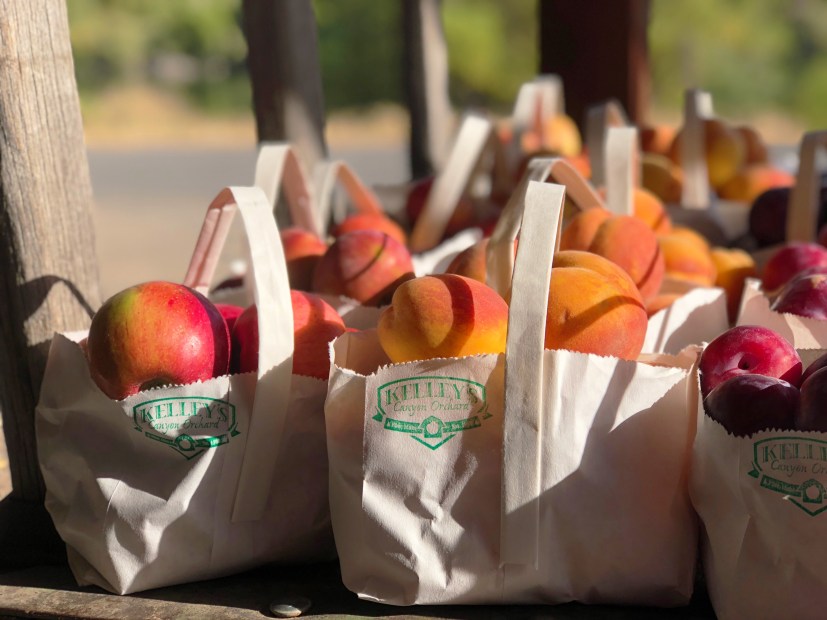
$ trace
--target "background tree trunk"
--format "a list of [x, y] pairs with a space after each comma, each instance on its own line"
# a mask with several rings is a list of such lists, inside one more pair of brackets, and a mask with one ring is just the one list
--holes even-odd
[[259, 141], [288, 141], [296, 147], [309, 171], [317, 161], [326, 158], [327, 150], [324, 134], [325, 112], [318, 48], [317, 24], [311, 0], [243, 0], [243, 29], [249, 47], [248, 64], [252, 87], [253, 102]]
[[0, 5], [0, 196], [0, 411], [9, 455], [13, 498], [36, 501], [42, 499], [43, 487], [37, 463], [33, 419], [52, 333], [87, 328], [91, 314], [100, 304], [92, 215], [92, 196], [65, 4], [62, 0], [1, 0]]
[[454, 132], [452, 107], [449, 96], [448, 52], [442, 25], [440, 0], [403, 0], [402, 27], [404, 38], [404, 74], [407, 104], [410, 115], [410, 134], [409, 151], [412, 178], [420, 178], [440, 169], [447, 155]]

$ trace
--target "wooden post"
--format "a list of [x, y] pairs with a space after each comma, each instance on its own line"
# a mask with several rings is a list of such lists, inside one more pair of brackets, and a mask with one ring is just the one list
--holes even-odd
[[311, 0], [243, 0], [243, 27], [249, 50], [248, 64], [252, 86], [254, 109], [259, 140], [289, 141], [295, 146], [308, 170], [318, 161], [326, 157], [327, 151], [324, 135], [325, 113], [317, 40], [317, 25]]
[[410, 115], [410, 161], [412, 178], [418, 178], [432, 173], [441, 167], [448, 152], [453, 130], [453, 115], [449, 96], [448, 55], [440, 12], [441, 0], [403, 0], [404, 70], [407, 103]]
[[614, 0], [607, 2], [596, 0], [539, 0], [540, 35], [540, 72], [557, 74], [562, 78], [565, 91], [566, 111], [584, 131], [586, 110], [590, 106], [614, 98], [622, 104], [631, 122], [638, 124], [646, 120], [650, 89], [647, 32], [651, 0]]
[[65, 4], [62, 0], [3, 0], [0, 4], [0, 206], [0, 410], [8, 450], [14, 499], [41, 501], [43, 489], [37, 461], [33, 419], [52, 333], [87, 328], [91, 314], [100, 304], [91, 207], [92, 196]]

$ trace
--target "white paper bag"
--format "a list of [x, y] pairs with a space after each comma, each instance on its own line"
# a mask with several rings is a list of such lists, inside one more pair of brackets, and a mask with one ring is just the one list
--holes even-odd
[[[707, 588], [717, 616], [721, 620], [794, 618], [798, 620], [821, 619], [827, 604], [827, 478], [827, 433], [769, 430], [746, 437], [731, 436], [720, 423], [704, 415], [697, 378], [695, 403], [698, 419], [698, 429], [694, 445], [690, 489], [693, 503], [703, 522], [702, 555]], [[806, 367], [825, 350], [798, 350]]]
[[[512, 289], [507, 353], [389, 365], [373, 333], [347, 334], [333, 342], [334, 361], [325, 409], [328, 437], [331, 513], [344, 584], [363, 598], [397, 605], [459, 603], [557, 603], [572, 601], [670, 606], [685, 604], [692, 593], [697, 543], [697, 521], [689, 502], [687, 485], [689, 456], [695, 421], [686, 408], [688, 372], [696, 356], [690, 351], [683, 357], [656, 356], [644, 363], [562, 351], [543, 351], [544, 331], [551, 259], [563, 195], [562, 186], [532, 182], [528, 189]], [[500, 243], [502, 263], [513, 259], [510, 246]]]
[[334, 558], [327, 497], [327, 467], [323, 410], [327, 382], [292, 374], [293, 333], [292, 314], [284, 257], [269, 202], [260, 188], [225, 188], [210, 206], [184, 283], [203, 292], [207, 291], [235, 209], [240, 212], [251, 250], [255, 299], [259, 309], [259, 372], [214, 378], [201, 383], [148, 390], [120, 401], [110, 400], [92, 381], [84, 353], [78, 343], [85, 333], [54, 336], [36, 412], [38, 456], [46, 487], [46, 506], [67, 548], [71, 570], [80, 585], [93, 584], [119, 594], [227, 575], [270, 562], [308, 562]]

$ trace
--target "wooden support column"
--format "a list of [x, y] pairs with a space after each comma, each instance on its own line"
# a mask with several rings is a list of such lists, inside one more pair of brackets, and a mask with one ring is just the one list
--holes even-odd
[[586, 109], [590, 106], [614, 98], [621, 102], [631, 121], [636, 124], [646, 120], [650, 94], [650, 83], [647, 34], [651, 0], [539, 0], [540, 40], [540, 72], [558, 74], [563, 81], [567, 114], [584, 130]]
[[248, 64], [252, 86], [253, 102], [259, 141], [288, 141], [295, 146], [308, 169], [328, 154], [324, 136], [325, 116], [323, 92], [318, 52], [317, 24], [311, 0], [243, 0], [243, 27], [249, 50]]
[[441, 17], [441, 0], [403, 0], [402, 25], [404, 36], [404, 74], [407, 103], [410, 115], [410, 134], [409, 153], [412, 179], [428, 175], [441, 168], [448, 151], [454, 133], [452, 108], [449, 96], [448, 55]]
[[36, 457], [33, 417], [53, 332], [87, 329], [92, 313], [100, 304], [92, 215], [92, 196], [65, 4], [63, 0], [4, 0], [0, 1], [0, 225], [0, 406], [11, 471], [13, 500], [41, 501], [43, 488]]

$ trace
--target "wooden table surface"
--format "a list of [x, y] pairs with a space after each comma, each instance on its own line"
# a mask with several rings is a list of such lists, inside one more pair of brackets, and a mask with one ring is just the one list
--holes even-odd
[[112, 595], [97, 587], [77, 587], [66, 562], [65, 548], [52, 527], [50, 519], [42, 505], [22, 502], [9, 497], [0, 503], [0, 619], [21, 618], [116, 620], [208, 619], [247, 620], [274, 617], [269, 611], [271, 603], [296, 595], [310, 599], [311, 607], [302, 617], [319, 618], [452, 618], [472, 620], [518, 618], [541, 618], [552, 620], [606, 619], [660, 619], [705, 620], [715, 617], [701, 583], [690, 606], [673, 609], [591, 606], [568, 604], [556, 606], [481, 606], [395, 607], [362, 601], [343, 586], [337, 562], [287, 567], [269, 566], [230, 577], [152, 590], [127, 596]]

